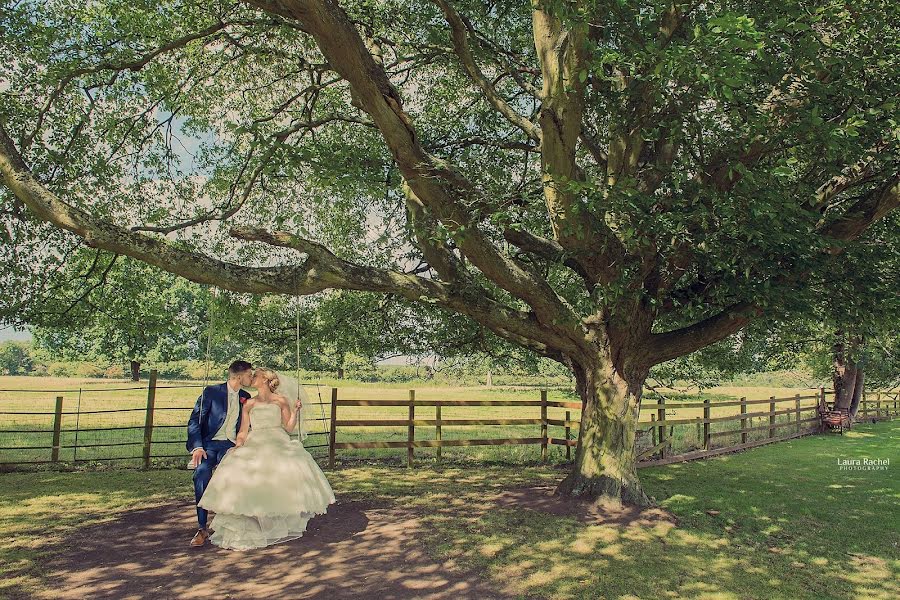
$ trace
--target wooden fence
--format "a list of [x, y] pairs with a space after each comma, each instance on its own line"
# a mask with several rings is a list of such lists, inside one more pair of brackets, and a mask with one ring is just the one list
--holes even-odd
[[[581, 402], [549, 401], [545, 390], [535, 400], [516, 400], [416, 399], [415, 390], [409, 390], [407, 399], [382, 399], [368, 400], [340, 398], [338, 388], [332, 388], [329, 417], [324, 414], [329, 402], [314, 402], [323, 416], [312, 419], [322, 423], [322, 431], [314, 431], [310, 435], [327, 437], [327, 442], [308, 439], [304, 445], [309, 449], [327, 449], [329, 464], [333, 467], [337, 449], [406, 448], [408, 465], [413, 465], [415, 448], [434, 448], [439, 459], [442, 447], [520, 445], [540, 445], [540, 458], [547, 460], [549, 446], [565, 446], [567, 460], [575, 446], [580, 420]], [[158, 385], [155, 371], [145, 387], [120, 390], [146, 390], [146, 401], [132, 407], [100, 410], [64, 410], [68, 405], [64, 396], [56, 396], [53, 411], [8, 411], [0, 404], [0, 440], [12, 435], [14, 440], [38, 437], [36, 443], [0, 444], [0, 467], [31, 464], [107, 461], [136, 461], [148, 468], [152, 459], [184, 460], [185, 424], [193, 403], [161, 407], [157, 401], [157, 389], [194, 388], [186, 393], [198, 392], [199, 385]], [[714, 455], [805, 435], [818, 431], [817, 406], [834, 394], [821, 388], [811, 393], [783, 398], [746, 399], [718, 402], [659, 402], [641, 404], [641, 416], [650, 418], [639, 421], [638, 459], [643, 467]], [[900, 391], [865, 393], [856, 421], [872, 421], [900, 417]], [[443, 439], [444, 427], [534, 425], [534, 435], [503, 438]], [[518, 407], [535, 412], [522, 418], [442, 418], [442, 407]], [[341, 429], [356, 427], [405, 427], [408, 432], [404, 441], [337, 441]], [[406, 419], [339, 419], [339, 408], [348, 407], [407, 407]], [[674, 428], [695, 428], [700, 448], [675, 454], [672, 445]], [[52, 420], [52, 427], [6, 425], [6, 415], [34, 415], [43, 420]], [[79, 418], [102, 414], [111, 422], [100, 427], [79, 425]], [[702, 417], [676, 418], [667, 412], [679, 409], [702, 410]], [[727, 407], [740, 409], [734, 414], [714, 417], [713, 412]], [[416, 408], [434, 407], [434, 418], [423, 418]], [[433, 432], [433, 439], [416, 439], [416, 432]], [[181, 411], [170, 414], [163, 424], [158, 422], [165, 411]], [[63, 427], [64, 419], [75, 420], [75, 427]], [[730, 436], [740, 436], [740, 443], [729, 443]], [[116, 394], [118, 389], [104, 389], [95, 391]], [[84, 440], [84, 434], [94, 434], [95, 439]], [[739, 428], [729, 428], [727, 424], [739, 422]], [[763, 440], [749, 438], [763, 432]], [[556, 427], [559, 435], [551, 435], [550, 428]]]
[[[186, 463], [188, 456], [185, 449], [187, 419], [203, 386], [198, 384], [178, 385], [158, 385], [157, 371], [151, 371], [146, 386], [102, 388], [89, 391], [91, 395], [109, 397], [109, 403], [120, 407], [83, 410], [80, 400], [80, 390], [57, 392], [52, 411], [10, 409], [0, 402], [0, 468], [6, 469], [24, 465], [43, 465], [103, 462], [123, 462], [148, 468], [153, 460], [179, 464]], [[174, 406], [160, 406], [157, 400], [159, 390], [176, 390], [188, 397]], [[304, 446], [308, 449], [320, 448], [322, 453], [327, 446], [321, 436], [327, 437], [327, 432], [311, 430]], [[119, 397], [124, 392], [130, 394], [146, 393], [145, 400], [139, 400], [127, 407], [122, 407]], [[0, 390], [7, 393], [47, 394], [45, 390]], [[40, 421], [40, 425], [16, 423], [18, 419], [34, 419]], [[323, 408], [321, 417], [310, 416], [311, 421], [328, 423]], [[97, 426], [84, 421], [103, 417], [105, 422]], [[11, 443], [4, 443], [3, 439], [13, 439]], [[49, 429], [46, 425], [47, 421], [53, 422]]]
[[[409, 390], [407, 399], [348, 399], [339, 397], [337, 388], [332, 388], [328, 451], [330, 467], [334, 467], [337, 449], [352, 449], [405, 448], [407, 452], [407, 466], [413, 466], [415, 448], [435, 448], [437, 458], [441, 458], [441, 447], [461, 446], [539, 444], [541, 448], [541, 459], [546, 461], [548, 445], [565, 445], [567, 459], [571, 458], [571, 448], [578, 444], [575, 438], [581, 421], [571, 417], [572, 411], [581, 412], [581, 402], [548, 401], [547, 391], [541, 391], [539, 400], [417, 400], [414, 390]], [[649, 433], [651, 447], [638, 450], [639, 466], [652, 466], [716, 455], [815, 433], [820, 430], [820, 419], [816, 411], [833, 393], [822, 388], [812, 394], [716, 402], [706, 399], [702, 403], [692, 402], [667, 403], [662, 399], [652, 404], [642, 404], [641, 412], [650, 412], [650, 421], [639, 421], [638, 427], [645, 441]], [[442, 419], [442, 407], [457, 407], [461, 406], [520, 407], [538, 408], [539, 414], [532, 418], [472, 419]], [[472, 426], [535, 425], [535, 436], [507, 438], [443, 439], [443, 427]], [[900, 415], [900, 393], [889, 394], [878, 392], [875, 399], [863, 397], [857, 421], [889, 419]], [[364, 441], [338, 442], [339, 430], [350, 427], [407, 427], [407, 439], [403, 441]], [[339, 419], [339, 407], [408, 407], [408, 416], [404, 419]], [[674, 426], [696, 426], [703, 447], [695, 451], [672, 455], [670, 449]], [[679, 419], [667, 418], [665, 411], [678, 408], [702, 409], [704, 416]], [[740, 434], [740, 443], [714, 448], [713, 439]], [[739, 412], [733, 415], [712, 417], [713, 409], [739, 407]], [[416, 408], [434, 407], [434, 418], [416, 418]], [[740, 421], [739, 429], [712, 430], [713, 425]], [[564, 427], [564, 437], [551, 437], [548, 432], [550, 426]], [[434, 433], [434, 439], [416, 439], [416, 428]], [[564, 418], [549, 418], [549, 408], [566, 409]], [[755, 432], [767, 432], [765, 439], [749, 441], [748, 435]], [[752, 425], [754, 419], [767, 419], [763, 425]], [[804, 406], [803, 401], [815, 401]], [[779, 422], [779, 415], [787, 418]]]
[[[407, 465], [412, 466], [415, 448], [434, 447], [439, 458], [441, 448], [458, 446], [541, 444], [541, 458], [546, 460], [548, 444], [573, 446], [577, 443], [570, 438], [572, 425], [577, 426], [578, 421], [570, 421], [570, 411], [566, 411], [566, 420], [548, 419], [548, 408], [555, 407], [581, 410], [581, 403], [549, 401], [545, 390], [540, 392], [540, 400], [419, 400], [415, 399], [415, 390], [409, 390], [408, 400], [380, 400], [342, 399], [338, 397], [338, 388], [332, 388], [331, 417], [329, 448], [329, 466], [334, 467], [336, 449], [407, 448]], [[474, 439], [442, 439], [443, 427], [468, 426], [480, 426], [503, 425], [540, 425], [540, 435], [531, 437]], [[529, 407], [540, 407], [540, 418], [468, 419], [443, 419], [441, 408], [450, 406]], [[407, 441], [390, 441], [336, 442], [337, 430], [342, 427], [407, 427]], [[366, 419], [344, 420], [338, 419], [338, 410], [340, 406], [397, 407], [408, 407], [408, 419]], [[434, 427], [434, 440], [415, 440], [416, 427]], [[435, 407], [435, 419], [416, 419], [416, 407]], [[548, 436], [548, 425], [560, 425], [565, 427], [565, 438], [552, 438]]]

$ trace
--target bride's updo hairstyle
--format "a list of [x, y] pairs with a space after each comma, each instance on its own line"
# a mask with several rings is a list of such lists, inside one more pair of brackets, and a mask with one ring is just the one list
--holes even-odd
[[261, 375], [267, 382], [270, 392], [274, 393], [280, 384], [280, 381], [275, 371], [265, 368], [261, 368], [257, 370]]

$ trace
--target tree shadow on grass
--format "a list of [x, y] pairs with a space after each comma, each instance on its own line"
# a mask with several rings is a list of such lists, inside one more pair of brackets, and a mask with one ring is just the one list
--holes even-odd
[[[551, 495], [552, 483], [510, 487], [494, 496], [495, 507], [465, 519], [448, 512], [431, 514], [432, 531], [454, 532], [441, 540], [447, 554], [467, 564], [489, 569], [497, 581], [505, 581], [507, 593], [535, 592], [556, 597], [591, 598], [643, 597], [778, 598], [900, 598], [897, 555], [897, 479], [894, 471], [839, 471], [837, 458], [871, 456], [896, 462], [897, 447], [889, 429], [874, 436], [865, 429], [839, 438], [822, 436], [789, 442], [709, 460], [648, 469], [640, 473], [646, 490], [658, 498], [662, 510], [609, 512], [589, 504], [576, 505]], [[470, 506], [488, 498], [469, 497]]]
[[81, 528], [52, 553], [55, 557], [46, 566], [47, 580], [53, 583], [45, 596], [60, 599], [214, 598], [385, 598], [496, 598], [503, 597], [470, 573], [448, 569], [428, 556], [421, 541], [421, 524], [412, 514], [372, 503], [347, 501], [332, 506], [327, 514], [314, 518], [303, 538], [259, 550], [235, 552], [209, 545], [196, 550], [187, 545], [195, 529], [194, 505], [183, 503], [129, 512], [113, 522]]

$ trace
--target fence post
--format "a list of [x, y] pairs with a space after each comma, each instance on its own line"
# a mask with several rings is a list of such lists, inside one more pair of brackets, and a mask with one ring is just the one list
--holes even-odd
[[[660, 451], [660, 457], [661, 459], [665, 458], [667, 454], [666, 449], [666, 445], [662, 443], [666, 440], [666, 425], [660, 425], [658, 431], [658, 435], [659, 443], [662, 444]], [[664, 406], [665, 402], [665, 398], [661, 395], [658, 402], [662, 407], [657, 410], [657, 421], [665, 423], [665, 410]]]
[[409, 390], [409, 411], [408, 415], [409, 421], [408, 429], [407, 462], [407, 467], [410, 468], [413, 466], [414, 450], [412, 445], [415, 435], [413, 421], [415, 417], [415, 390]]
[[145, 469], [149, 469], [152, 443], [152, 435], [154, 418], [155, 398], [156, 393], [158, 370], [152, 369], [149, 375], [148, 392], [146, 410], [144, 433], [143, 464]]
[[335, 458], [336, 429], [337, 411], [338, 389], [333, 386], [331, 397], [331, 412], [330, 421], [329, 444], [329, 468], [334, 468]]
[[748, 433], [744, 431], [747, 427], [747, 420], [745, 416], [747, 412], [747, 404], [746, 406], [747, 398], [742, 396], [740, 399], [740, 412], [742, 416], [740, 423], [741, 433], [741, 444], [745, 444], [747, 440]]
[[877, 391], [876, 396], [876, 416], [879, 421], [882, 417], [881, 410], [881, 393]]
[[709, 421], [710, 417], [710, 397], [704, 398], [703, 419], [703, 446], [704, 450], [710, 450], [710, 425]]
[[801, 428], [800, 420], [801, 416], [801, 402], [799, 394], [795, 394], [795, 418], [796, 432], [800, 434]]
[[571, 459], [571, 448], [568, 443], [570, 439], [570, 427], [569, 422], [571, 419], [571, 413], [567, 410], [565, 413], [566, 426], [565, 427], [566, 450], [566, 459], [569, 460]]
[[[436, 406], [436, 426], [435, 437], [436, 441], [440, 443], [442, 439], [441, 417], [441, 403], [437, 401]], [[439, 444], [436, 449], [436, 456], [439, 461], [441, 458], [441, 447]]]
[[868, 403], [867, 399], [864, 396], [861, 400], [861, 404], [863, 408], [863, 417], [866, 421], [869, 417], [869, 412]]
[[654, 448], [657, 444], [657, 429], [654, 424], [656, 419], [655, 417], [655, 413], [651, 413], [650, 417], [651, 421], [651, 428], [650, 428], [652, 436], [652, 445]]
[[57, 396], [56, 399], [54, 420], [53, 439], [51, 457], [52, 462], [58, 462], [59, 458], [61, 431], [62, 412], [63, 400], [63, 396]]
[[541, 390], [541, 440], [541, 461], [547, 461], [548, 434], [547, 413], [547, 390]]
[[776, 404], [774, 401], [775, 396], [770, 396], [769, 411], [769, 438], [775, 438], [775, 426], [774, 428], [776, 418], [774, 414], [776, 406]]

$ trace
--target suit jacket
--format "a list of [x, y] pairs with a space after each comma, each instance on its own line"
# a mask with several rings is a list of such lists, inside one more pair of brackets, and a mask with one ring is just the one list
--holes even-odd
[[[228, 393], [227, 383], [207, 386], [198, 399], [188, 421], [186, 450], [190, 452], [196, 448], [205, 446], [223, 425], [226, 419], [228, 407]], [[251, 395], [242, 389], [238, 391], [240, 404], [235, 433], [240, 430], [243, 404]]]

